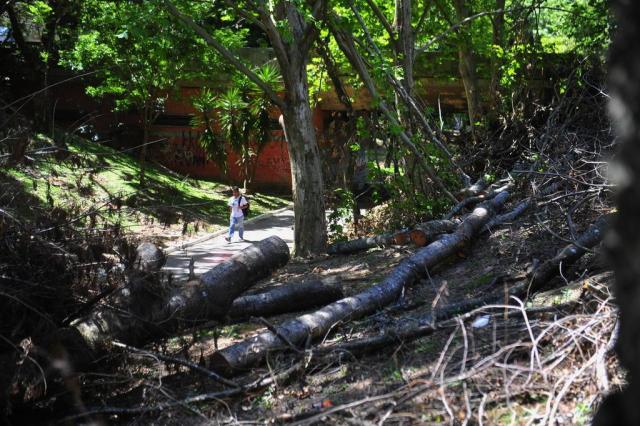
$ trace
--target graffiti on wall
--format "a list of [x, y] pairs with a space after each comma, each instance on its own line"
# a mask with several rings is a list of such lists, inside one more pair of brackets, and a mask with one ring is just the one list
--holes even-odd
[[[214, 161], [208, 159], [205, 151], [200, 145], [199, 139], [203, 133], [198, 129], [178, 127], [155, 128], [154, 137], [165, 140], [158, 159], [167, 166], [179, 172], [210, 178], [223, 178], [238, 182], [242, 180], [237, 155], [229, 152], [227, 160], [229, 170], [227, 175], [223, 175], [222, 171]], [[291, 180], [289, 158], [286, 144], [281, 131], [272, 131], [272, 138], [261, 151], [259, 156], [256, 160], [256, 167], [253, 182], [259, 186], [264, 185], [275, 185], [289, 188]]]
[[162, 156], [165, 163], [176, 167], [205, 167], [209, 161], [204, 151], [199, 144], [199, 139], [201, 135], [200, 131], [189, 129], [181, 129], [174, 131], [161, 131], [156, 133], [157, 137], [167, 139], [162, 150]]

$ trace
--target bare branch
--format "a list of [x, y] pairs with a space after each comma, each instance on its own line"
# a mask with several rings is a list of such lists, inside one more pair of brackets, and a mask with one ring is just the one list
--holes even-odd
[[289, 66], [289, 58], [286, 46], [285, 45], [280, 34], [275, 25], [271, 15], [264, 6], [264, 2], [260, 1], [261, 5], [256, 7], [263, 25], [265, 33], [271, 42], [275, 54], [278, 60], [280, 67], [283, 73]]

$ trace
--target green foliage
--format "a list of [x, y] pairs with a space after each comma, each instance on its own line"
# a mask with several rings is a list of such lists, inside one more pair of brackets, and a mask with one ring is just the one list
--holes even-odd
[[353, 193], [349, 190], [341, 188], [336, 188], [333, 193], [333, 208], [328, 218], [329, 228], [329, 238], [334, 241], [339, 241], [346, 240], [344, 225], [352, 221], [352, 214], [356, 201]]
[[160, 113], [168, 93], [175, 89], [179, 80], [203, 76], [208, 66], [215, 70], [215, 58], [199, 39], [176, 29], [171, 17], [160, 7], [152, 2], [127, 2], [90, 0], [83, 3], [77, 41], [73, 47], [63, 52], [61, 63], [75, 71], [95, 71], [96, 77], [86, 91], [92, 96], [99, 97], [110, 95], [115, 99], [115, 107], [119, 110], [146, 108]]
[[[272, 107], [269, 99], [259, 87], [242, 75], [236, 74], [232, 80], [232, 84], [226, 91], [216, 95], [211, 89], [205, 88], [192, 100], [193, 105], [200, 114], [192, 119], [192, 125], [205, 128], [199, 142], [209, 157], [228, 170], [227, 157], [225, 145], [229, 146], [238, 156], [244, 179], [250, 181], [252, 176], [254, 163], [260, 151], [269, 140], [270, 134], [269, 111]], [[280, 90], [280, 74], [274, 66], [267, 64], [256, 69], [255, 74], [263, 81], [275, 90]]]
[[45, 25], [47, 18], [53, 13], [53, 8], [45, 1], [39, 0], [38, 0], [25, 4], [25, 10], [30, 18], [34, 24], [41, 25]]
[[215, 120], [214, 111], [216, 104], [216, 98], [212, 90], [208, 88], [203, 88], [199, 93], [192, 98], [192, 103], [194, 107], [200, 114], [194, 116], [191, 120], [191, 125], [195, 127], [202, 127], [203, 129], [199, 141], [200, 146], [204, 149], [208, 158], [214, 161], [226, 172], [227, 168], [225, 145], [223, 140], [215, 129]]

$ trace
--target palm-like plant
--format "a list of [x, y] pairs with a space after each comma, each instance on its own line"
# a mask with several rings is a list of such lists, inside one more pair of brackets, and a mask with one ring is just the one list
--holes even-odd
[[[200, 143], [207, 153], [209, 157], [221, 165], [226, 174], [228, 170], [226, 145], [239, 157], [238, 164], [240, 166], [245, 192], [255, 173], [256, 161], [260, 153], [270, 138], [269, 112], [272, 103], [260, 88], [243, 76], [237, 76], [233, 81], [231, 88], [216, 97], [210, 89], [204, 89], [193, 101], [194, 107], [200, 112], [200, 116], [194, 117], [192, 124], [196, 126], [203, 126], [205, 129], [200, 139]], [[279, 90], [280, 82], [280, 75], [275, 66], [268, 64], [257, 69], [255, 73], [275, 90]], [[218, 121], [220, 132], [215, 133], [213, 123], [214, 115]]]

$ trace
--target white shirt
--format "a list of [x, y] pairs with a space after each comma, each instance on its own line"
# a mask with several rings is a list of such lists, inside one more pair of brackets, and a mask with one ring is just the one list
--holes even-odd
[[237, 198], [233, 197], [230, 198], [228, 202], [228, 206], [231, 207], [231, 217], [243, 217], [244, 215], [241, 208], [240, 207], [248, 204], [245, 197], [241, 195]]

